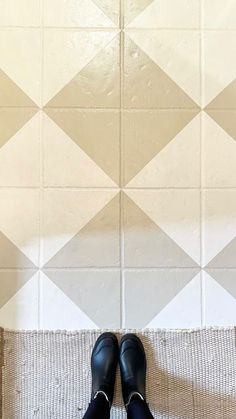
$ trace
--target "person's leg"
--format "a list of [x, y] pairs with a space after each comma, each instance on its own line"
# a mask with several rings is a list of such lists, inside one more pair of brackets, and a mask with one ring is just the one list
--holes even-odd
[[98, 338], [94, 346], [91, 357], [92, 387], [90, 403], [83, 419], [109, 419], [110, 415], [110, 409], [112, 404], [114, 392], [115, 380], [119, 349], [117, 338], [113, 333], [105, 332]]
[[110, 408], [109, 403], [103, 394], [98, 394], [96, 398], [91, 401], [85, 414], [83, 418], [84, 419], [109, 419], [110, 417]]
[[131, 400], [128, 406], [127, 407], [127, 419], [154, 419], [154, 418], [150, 411], [146, 401], [141, 399], [139, 396], [134, 396]]

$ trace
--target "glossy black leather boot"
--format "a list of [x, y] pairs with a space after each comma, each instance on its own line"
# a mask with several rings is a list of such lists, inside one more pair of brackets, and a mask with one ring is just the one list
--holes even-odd
[[94, 346], [91, 357], [92, 386], [91, 400], [97, 397], [99, 393], [103, 394], [111, 406], [113, 400], [116, 372], [119, 354], [119, 349], [118, 342], [116, 337], [113, 333], [109, 332], [105, 332], [98, 338]]
[[145, 386], [146, 376], [146, 358], [144, 349], [143, 345], [141, 341], [136, 335], [130, 333], [123, 336], [121, 340], [120, 346], [119, 361], [121, 374], [122, 390], [123, 398], [126, 410], [133, 396], [135, 395], [139, 397], [143, 400], [145, 400], [146, 394]]

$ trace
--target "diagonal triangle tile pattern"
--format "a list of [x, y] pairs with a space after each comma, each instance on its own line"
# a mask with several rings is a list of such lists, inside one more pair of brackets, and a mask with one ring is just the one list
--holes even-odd
[[[120, 51], [119, 36], [117, 36], [104, 48], [55, 96], [47, 103], [46, 107], [97, 107], [106, 108], [104, 107], [118, 108], [120, 103]], [[105, 70], [99, 72], [96, 78], [93, 77], [97, 70], [98, 67]]]
[[[102, 169], [117, 185], [119, 182], [119, 151], [120, 143], [119, 112], [111, 110], [82, 110], [71, 108], [68, 109], [48, 108], [44, 112], [91, 158]], [[105, 149], [107, 153], [103, 153]]]
[[50, 0], [42, 7], [41, 1], [22, 1], [19, 8], [11, 1], [2, 1], [0, 23], [0, 326], [26, 328], [49, 328], [88, 329], [126, 327], [196, 327], [203, 325], [235, 323], [236, 181], [236, 128], [235, 119], [236, 78], [234, 2], [227, 0], [223, 12], [218, 1], [176, 0]]
[[59, 251], [45, 266], [46, 268], [65, 267], [78, 267], [115, 266], [120, 267], [119, 236], [119, 212], [120, 204], [119, 193], [107, 204], [61, 249]]
[[123, 199], [124, 213], [124, 262], [127, 267], [143, 266], [154, 267], [196, 267], [197, 263], [172, 239], [131, 199], [124, 193]]
[[[125, 39], [124, 52], [124, 104], [126, 108], [193, 108], [197, 109], [198, 105], [183, 91], [179, 85], [168, 76], [165, 71], [158, 66], [137, 44], [133, 42], [126, 33]], [[139, 72], [141, 68], [143, 72]]]

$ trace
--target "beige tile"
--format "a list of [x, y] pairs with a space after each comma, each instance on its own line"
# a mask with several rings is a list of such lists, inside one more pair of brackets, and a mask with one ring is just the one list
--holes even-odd
[[125, 111], [123, 114], [123, 132], [122, 136], [123, 162], [124, 171], [123, 176], [125, 185], [136, 175], [179, 133], [196, 115], [198, 111], [192, 110], [169, 110], [154, 110], [146, 111], [141, 110], [131, 111]]
[[33, 275], [34, 275], [35, 271], [31, 269], [27, 269], [29, 270], [20, 270], [22, 271], [16, 270], [1, 270], [0, 273], [0, 285], [1, 289], [0, 302], [0, 309], [28, 282]]
[[36, 113], [39, 110], [36, 108], [15, 108], [0, 108], [0, 147], [4, 145], [12, 136], [16, 134], [18, 130], [22, 128]]
[[113, 22], [118, 26], [119, 24], [120, 4], [120, 0], [93, 0], [93, 3], [97, 5], [111, 20]]
[[119, 119], [120, 121], [119, 111], [99, 110], [58, 109], [48, 108], [44, 110], [50, 118], [59, 126], [63, 129], [68, 136], [80, 147], [81, 147], [96, 164], [103, 169], [106, 174], [117, 184], [119, 183], [119, 143], [120, 139], [119, 128]]
[[197, 106], [195, 102], [179, 87], [177, 83], [172, 80], [159, 66], [126, 35], [125, 39], [124, 60], [124, 105], [128, 108], [196, 108]]
[[43, 103], [46, 104], [88, 64], [116, 35], [117, 31], [94, 31], [90, 30], [86, 31], [81, 30], [51, 29], [45, 29], [44, 34], [44, 52], [43, 91]]
[[15, 82], [9, 78], [7, 74], [0, 70], [0, 105], [3, 106], [28, 107], [35, 106], [35, 103], [25, 94], [23, 90], [19, 88]]
[[118, 267], [120, 263], [119, 220], [120, 222], [120, 198], [118, 194], [107, 204], [58, 252], [46, 265], [47, 268], [80, 267], [105, 267], [114, 266]]
[[[132, 40], [172, 81], [194, 101], [198, 104], [200, 104], [200, 33], [195, 30], [164, 30], [140, 30], [126, 30], [126, 32]], [[180, 100], [179, 107], [184, 106]], [[143, 73], [140, 71], [141, 79]], [[158, 91], [154, 92], [158, 95]]]
[[44, 271], [48, 278], [86, 314], [93, 322], [101, 328], [120, 328], [120, 273], [118, 270], [114, 271], [102, 270], [82, 270], [78, 271], [74, 270], [69, 270], [71, 271], [60, 269], [62, 270], [46, 270]]
[[125, 1], [124, 4], [124, 19], [125, 25], [127, 25], [134, 20], [136, 21], [136, 19], [135, 18], [140, 15], [142, 16], [143, 14], [142, 12], [151, 4], [153, 3], [153, 0], [132, 0], [130, 1]]
[[17, 86], [23, 90], [25, 94], [29, 96], [37, 105], [41, 106], [41, 62], [42, 54], [41, 35], [40, 28], [13, 28], [8, 30], [0, 29], [0, 67], [17, 85]]
[[87, 107], [106, 108], [104, 107], [118, 108], [120, 104], [120, 48], [119, 35], [106, 46], [69, 82], [47, 105], [47, 107]]
[[230, 110], [228, 109], [224, 110], [224, 109], [220, 110], [208, 109], [210, 110], [206, 110], [209, 116], [214, 120], [215, 120], [218, 125], [222, 128], [235, 140], [236, 140], [236, 110]]

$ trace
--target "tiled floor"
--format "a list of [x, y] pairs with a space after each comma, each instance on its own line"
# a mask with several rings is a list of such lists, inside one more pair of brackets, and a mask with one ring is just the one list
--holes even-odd
[[236, 320], [236, 57], [236, 0], [217, 0], [20, 0], [1, 0], [0, 8], [0, 326], [23, 328], [50, 328], [187, 327], [234, 324]]

